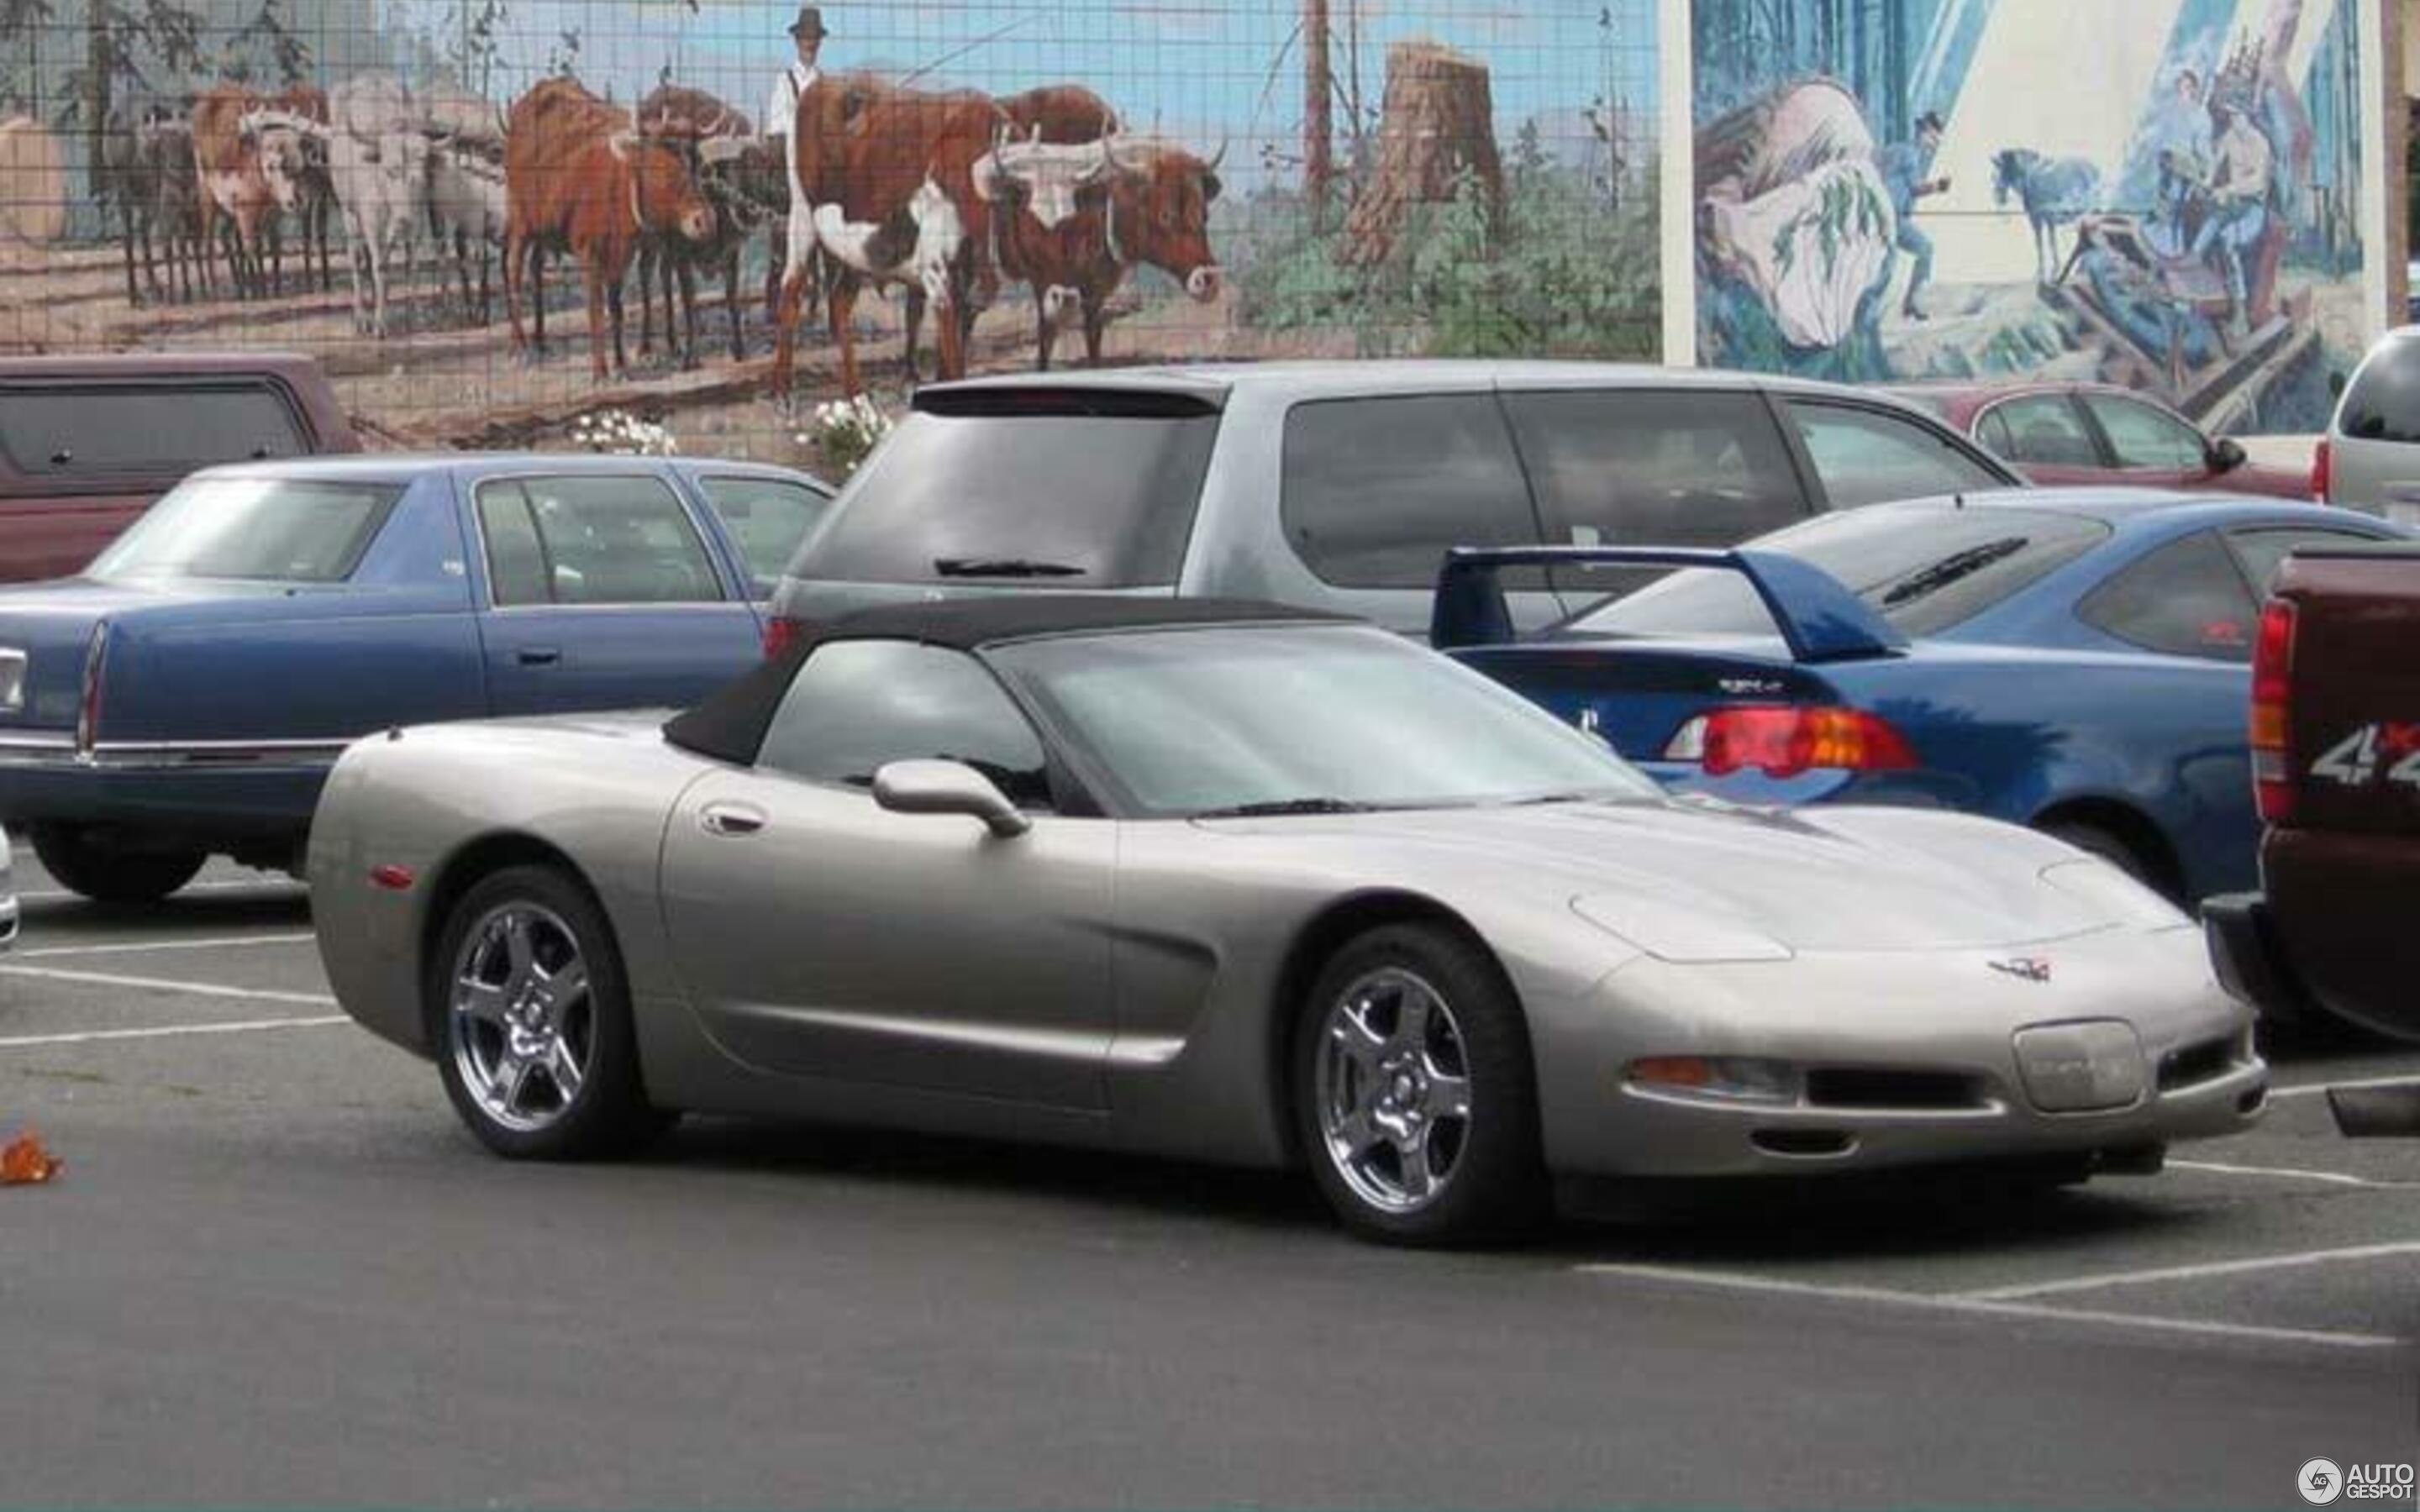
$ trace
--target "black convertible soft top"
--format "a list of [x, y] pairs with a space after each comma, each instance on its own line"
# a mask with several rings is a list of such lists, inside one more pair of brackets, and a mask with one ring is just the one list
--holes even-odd
[[967, 651], [985, 646], [1044, 637], [1253, 623], [1358, 624], [1335, 614], [1248, 600], [1018, 593], [886, 606], [861, 610], [804, 631], [776, 656], [665, 724], [662, 731], [670, 743], [705, 756], [743, 764], [752, 763], [799, 665], [823, 643], [857, 640], [901, 640]]

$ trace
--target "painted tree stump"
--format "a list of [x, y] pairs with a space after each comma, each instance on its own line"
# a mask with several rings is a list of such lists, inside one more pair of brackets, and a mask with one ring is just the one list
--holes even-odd
[[42, 246], [55, 241], [64, 234], [68, 202], [60, 152], [55, 138], [34, 119], [21, 116], [0, 121], [0, 236]]
[[1393, 252], [1409, 214], [1419, 205], [1450, 202], [1465, 174], [1475, 177], [1494, 229], [1503, 213], [1503, 172], [1495, 135], [1490, 73], [1484, 63], [1433, 41], [1407, 41], [1389, 47], [1376, 170], [1356, 200], [1346, 224], [1341, 256], [1349, 265], [1365, 266], [1385, 261]]

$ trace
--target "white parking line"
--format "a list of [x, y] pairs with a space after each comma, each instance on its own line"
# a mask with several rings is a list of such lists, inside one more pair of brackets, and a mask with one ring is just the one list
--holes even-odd
[[2273, 1099], [2315, 1096], [2325, 1092], [2332, 1088], [2361, 1089], [2408, 1085], [2420, 1081], [2420, 1072], [2408, 1072], [2400, 1074], [2352, 1080], [2336, 1080], [2291, 1086], [2273, 1086], [2269, 1094]]
[[317, 937], [311, 932], [158, 941], [121, 942], [77, 946], [51, 947], [13, 951], [13, 960], [95, 953], [166, 951], [313, 942]]
[[225, 985], [57, 968], [0, 964], [0, 977], [26, 978], [147, 990], [215, 997], [297, 1004], [318, 1007], [334, 1007], [335, 999], [326, 995]]
[[2383, 1190], [2420, 1190], [2420, 1181], [2380, 1180], [2338, 1172], [2293, 1167], [2269, 1167], [2212, 1162], [2170, 1159], [2165, 1164], [2169, 1169], [2198, 1171], [2211, 1173], [2307, 1180], [2357, 1188]]
[[1708, 1288], [1881, 1304], [1922, 1310], [2135, 1328], [2211, 1336], [2361, 1349], [2397, 1348], [2407, 1341], [2391, 1335], [2234, 1323], [2040, 1305], [1998, 1300], [1978, 1293], [1942, 1295], [1874, 1288], [1805, 1283], [1743, 1273], [1651, 1265], [1595, 1263], [1578, 1266], [1579, 1272]]
[[2397, 1242], [2136, 1271], [2109, 1273], [1961, 1293], [1963, 1300], [1996, 1302], [2126, 1286], [2154, 1284], [2345, 1261], [2420, 1255], [2420, 1242]]
[[238, 1033], [280, 1029], [328, 1026], [352, 1023], [349, 1016], [336, 1015], [172, 1026], [140, 1028], [72, 1032], [52, 1035], [0, 1038], [0, 1050], [60, 1045], [96, 1041], [135, 1040], [164, 1037]]

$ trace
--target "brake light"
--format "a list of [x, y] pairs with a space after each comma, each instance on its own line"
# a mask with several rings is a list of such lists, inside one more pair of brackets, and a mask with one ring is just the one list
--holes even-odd
[[96, 624], [89, 641], [84, 671], [75, 734], [76, 748], [80, 755], [89, 756], [95, 748], [103, 702], [103, 677], [110, 629], [109, 621], [102, 620]]
[[1776, 779], [1795, 776], [1813, 769], [1878, 771], [1912, 769], [1918, 764], [1905, 738], [1888, 721], [1866, 711], [1838, 707], [1737, 706], [1690, 718], [1667, 746], [1666, 760], [1697, 762], [1709, 775], [1719, 776], [1750, 766]]
[[2315, 443], [2310, 474], [2310, 490], [2313, 501], [2322, 503], [2329, 502], [2332, 484], [2332, 449], [2330, 441], [2325, 436]]
[[2250, 723], [2250, 742], [2257, 808], [2261, 819], [2272, 825], [2291, 823], [2295, 807], [2289, 751], [2291, 673], [2297, 613], [2291, 601], [2272, 598], [2263, 609], [2255, 650]]
[[784, 616], [772, 616], [766, 621], [762, 638], [765, 656], [768, 660], [778, 659], [798, 641], [804, 628], [802, 621]]

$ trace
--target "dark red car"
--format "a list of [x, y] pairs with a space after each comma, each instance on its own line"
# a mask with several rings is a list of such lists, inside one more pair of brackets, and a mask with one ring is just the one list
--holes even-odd
[[175, 352], [157, 354], [0, 359], [0, 581], [33, 580], [74, 575], [156, 499], [197, 468], [226, 462], [361, 451], [360, 443], [318, 363], [306, 355]]
[[2211, 439], [2178, 413], [2136, 392], [2110, 385], [2084, 383], [1941, 383], [1887, 386], [1885, 392], [1923, 406], [2042, 486], [2111, 484], [2217, 491], [2303, 500], [2312, 498], [2309, 473], [2251, 463], [2241, 445], [2226, 438]]

